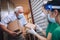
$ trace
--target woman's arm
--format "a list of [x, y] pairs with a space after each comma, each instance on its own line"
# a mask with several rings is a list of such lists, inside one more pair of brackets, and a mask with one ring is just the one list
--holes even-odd
[[40, 32], [43, 33], [44, 36], [46, 36], [46, 32], [43, 30]]
[[47, 40], [51, 40], [52, 36], [52, 35], [49, 31], [47, 38]]
[[51, 40], [52, 34], [50, 33], [49, 32], [47, 38], [44, 37], [39, 35], [39, 34], [34, 35], [39, 39], [42, 40]]
[[40, 27], [38, 26], [40, 25], [35, 24], [35, 29], [40, 31], [44, 36], [46, 36], [46, 32]]
[[36, 32], [32, 29], [27, 29], [27, 33], [29, 33], [37, 37], [38, 39], [43, 40], [47, 40], [45, 37], [41, 36]]
[[48, 39], [44, 37], [39, 35], [39, 34], [34, 35], [39, 39], [42, 40], [46, 40]]

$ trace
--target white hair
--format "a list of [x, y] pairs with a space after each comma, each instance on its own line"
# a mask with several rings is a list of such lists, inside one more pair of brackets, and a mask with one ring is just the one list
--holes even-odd
[[16, 12], [17, 14], [18, 10], [23, 9], [23, 7], [21, 6], [19, 6], [15, 8], [14, 12]]

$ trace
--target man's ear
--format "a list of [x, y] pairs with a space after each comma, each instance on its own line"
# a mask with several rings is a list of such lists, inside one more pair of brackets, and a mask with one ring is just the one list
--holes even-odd
[[57, 16], [58, 14], [58, 10], [54, 10], [54, 15]]

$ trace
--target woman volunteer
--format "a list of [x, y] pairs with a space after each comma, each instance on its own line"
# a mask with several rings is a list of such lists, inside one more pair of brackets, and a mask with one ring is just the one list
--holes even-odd
[[59, 4], [60, 1], [58, 0], [54, 1], [51, 1], [45, 5], [45, 9], [49, 12], [48, 17], [48, 18], [50, 22], [47, 28], [46, 33], [46, 38], [45, 38], [41, 36], [41, 38], [39, 39], [44, 40], [60, 40], [60, 34], [59, 36], [60, 32], [60, 2]]

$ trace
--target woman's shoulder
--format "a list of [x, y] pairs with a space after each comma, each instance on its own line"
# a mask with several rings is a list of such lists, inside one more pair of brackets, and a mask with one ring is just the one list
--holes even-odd
[[54, 33], [59, 33], [60, 35], [60, 26], [58, 26], [54, 31]]

